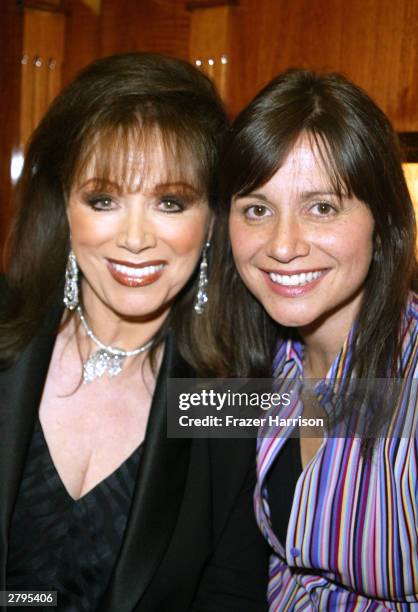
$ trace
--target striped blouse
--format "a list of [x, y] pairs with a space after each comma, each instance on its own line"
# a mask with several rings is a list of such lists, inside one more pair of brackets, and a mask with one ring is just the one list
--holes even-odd
[[[418, 420], [416, 380], [418, 376], [418, 299], [411, 296], [406, 313], [402, 356], [403, 374], [400, 391], [389, 427], [396, 428], [400, 422], [413, 434], [408, 436], [390, 435], [377, 439], [371, 459], [361, 453], [361, 437], [325, 437], [319, 450], [303, 471], [297, 482], [287, 530], [286, 542], [280, 542], [272, 527], [266, 478], [270, 469], [280, 469], [280, 454], [287, 437], [295, 434], [293, 425], [287, 421], [282, 427], [282, 419], [296, 419], [303, 411], [302, 401], [297, 394], [288, 405], [280, 409], [280, 425], [259, 435], [257, 465], [257, 484], [255, 492], [255, 507], [258, 524], [272, 548], [268, 597], [271, 611], [339, 610], [348, 611], [418, 610], [418, 447], [417, 440]], [[303, 372], [301, 346], [298, 342], [288, 341], [281, 345], [274, 362], [274, 376], [282, 388], [292, 380], [300, 380]], [[323, 389], [344, 378], [350, 358], [351, 333], [324, 380], [316, 386], [317, 399], [326, 411]]]

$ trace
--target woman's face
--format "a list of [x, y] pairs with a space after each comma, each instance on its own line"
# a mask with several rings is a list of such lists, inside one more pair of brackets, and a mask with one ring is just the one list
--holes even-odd
[[141, 163], [133, 173], [131, 168], [127, 174], [135, 179], [128, 188], [115, 179], [110, 181], [97, 176], [94, 160], [71, 190], [67, 211], [71, 235], [71, 243], [82, 273], [82, 286], [83, 302], [91, 316], [97, 307], [113, 311], [118, 317], [151, 320], [162, 315], [169, 307], [172, 301], [189, 280], [199, 260], [204, 242], [209, 230], [210, 216], [207, 197], [199, 187], [194, 171], [190, 170], [170, 178], [163, 147], [156, 144], [152, 152], [152, 159], [147, 159], [145, 176], [140, 175]]
[[358, 311], [373, 252], [374, 221], [368, 206], [354, 197], [343, 196], [341, 200], [334, 193], [317, 149], [306, 136], [302, 136], [288, 155], [284, 163], [268, 182], [244, 197], [235, 197], [232, 202], [230, 217], [230, 234], [236, 266], [244, 282], [262, 304], [273, 319], [282, 325], [306, 329], [331, 320], [337, 323], [337, 330], [350, 328]]

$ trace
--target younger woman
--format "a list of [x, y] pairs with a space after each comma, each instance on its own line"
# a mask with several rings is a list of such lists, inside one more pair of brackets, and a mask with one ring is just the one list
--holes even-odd
[[[416, 382], [418, 357], [418, 302], [411, 291], [415, 270], [415, 222], [413, 209], [402, 171], [397, 140], [387, 118], [364, 92], [339, 75], [319, 75], [303, 70], [291, 70], [275, 78], [236, 119], [223, 162], [225, 194], [230, 201], [229, 223], [233, 256], [244, 288], [231, 264], [226, 266], [225, 288], [233, 292], [234, 314], [224, 313], [224, 326], [235, 338], [228, 355], [238, 374], [260, 373], [271, 357], [277, 387], [295, 381], [293, 402], [278, 415], [290, 419], [284, 424], [260, 433], [258, 448], [258, 482], [255, 494], [257, 521], [271, 548], [269, 594], [270, 610], [409, 610], [418, 606], [417, 455], [416, 437], [418, 421]], [[294, 421], [319, 411], [325, 418], [325, 432], [297, 440]], [[298, 391], [311, 378], [318, 379], [310, 396]], [[353, 425], [362, 388], [360, 429]], [[380, 379], [396, 378], [397, 386]], [[391, 396], [382, 392], [382, 387], [395, 391]]]

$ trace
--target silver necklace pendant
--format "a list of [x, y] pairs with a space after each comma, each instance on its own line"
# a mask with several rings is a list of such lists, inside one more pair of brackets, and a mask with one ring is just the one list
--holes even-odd
[[117, 376], [122, 370], [126, 356], [126, 355], [110, 352], [105, 349], [100, 349], [91, 355], [83, 365], [83, 383], [90, 383], [96, 379], [103, 377], [106, 373], [109, 378]]
[[76, 309], [87, 335], [100, 349], [92, 354], [83, 365], [83, 383], [89, 383], [106, 374], [111, 378], [117, 376], [122, 370], [126, 357], [136, 356], [151, 348], [153, 342], [153, 338], [145, 344], [135, 349], [128, 351], [114, 347], [105, 345], [97, 338], [89, 327], [79, 304]]

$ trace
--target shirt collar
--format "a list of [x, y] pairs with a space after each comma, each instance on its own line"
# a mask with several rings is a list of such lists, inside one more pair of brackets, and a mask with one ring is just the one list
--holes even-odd
[[[356, 325], [354, 324], [344, 342], [343, 346], [331, 365], [324, 379], [320, 380], [316, 386], [319, 395], [326, 396], [328, 398], [339, 390], [343, 380], [346, 380], [352, 355]], [[290, 369], [292, 365], [296, 368], [297, 375], [303, 377], [303, 367], [304, 347], [302, 341], [296, 338], [286, 340], [280, 347], [274, 361], [274, 377], [278, 378], [286, 373]]]
[[304, 354], [303, 343], [299, 340], [289, 340], [286, 342], [285, 359], [285, 364], [289, 363], [293, 361], [296, 365], [300, 373], [303, 374], [303, 358]]

